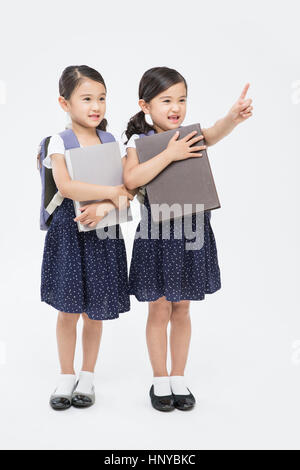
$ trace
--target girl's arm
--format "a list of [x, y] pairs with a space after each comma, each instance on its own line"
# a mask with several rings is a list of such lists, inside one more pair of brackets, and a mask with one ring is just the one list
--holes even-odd
[[[72, 220], [76, 221], [80, 221], [81, 223], [90, 227], [95, 227], [111, 210], [115, 209], [115, 205], [107, 199], [102, 201], [98, 203], [92, 203], [81, 207], [80, 210], [82, 213]], [[134, 196], [138, 193], [138, 188], [133, 190], [128, 190], [128, 192]], [[122, 165], [124, 170], [126, 162], [126, 155], [122, 159]], [[126, 206], [129, 207], [129, 201]]]
[[[124, 174], [127, 161], [127, 155], [126, 155], [122, 157], [123, 176], [124, 178]], [[126, 187], [127, 190], [134, 198], [135, 196], [138, 192], [139, 191], [138, 187], [134, 189], [129, 189]]]
[[253, 107], [251, 106], [252, 100], [250, 99], [245, 100], [246, 95], [250, 85], [251, 84], [247, 83], [244, 88], [239, 98], [235, 104], [231, 108], [226, 116], [220, 119], [211, 127], [207, 129], [201, 129], [204, 136], [207, 146], [213, 145], [230, 133], [240, 123], [252, 116], [252, 111]]
[[108, 186], [85, 183], [71, 179], [66, 166], [64, 155], [60, 154], [52, 154], [51, 157], [53, 177], [57, 187], [62, 196], [78, 201], [84, 201], [92, 199], [110, 199], [119, 208], [119, 197], [124, 196], [133, 200], [133, 196], [127, 192], [123, 185], [117, 186]]
[[167, 147], [164, 151], [143, 163], [139, 163], [137, 153], [135, 148], [129, 147], [127, 149], [127, 159], [124, 171], [124, 183], [129, 190], [142, 186], [148, 183], [166, 168], [171, 162], [192, 157], [199, 157], [202, 155], [194, 153], [203, 150], [207, 146], [197, 146], [190, 148], [191, 145], [203, 139], [203, 135], [198, 137], [192, 137], [198, 132], [194, 131], [178, 141], [177, 139], [179, 134], [178, 132], [171, 138]]
[[163, 152], [150, 159], [146, 162], [140, 164], [138, 158], [137, 153], [135, 148], [127, 148], [127, 160], [126, 165], [124, 171], [124, 182], [126, 186], [129, 190], [133, 190], [138, 187], [148, 183], [172, 162], [169, 155], [166, 148]]

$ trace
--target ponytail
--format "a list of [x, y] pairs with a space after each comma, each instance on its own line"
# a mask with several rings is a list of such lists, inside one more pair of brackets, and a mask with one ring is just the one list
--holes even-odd
[[127, 130], [126, 128], [125, 134], [128, 140], [124, 143], [127, 144], [131, 136], [135, 134], [146, 134], [151, 130], [155, 130], [153, 126], [147, 123], [145, 119], [145, 115], [143, 111], [142, 110], [136, 114], [132, 117], [130, 119], [127, 125]]
[[104, 118], [96, 128], [96, 129], [104, 131], [106, 131], [106, 130], [108, 123], [106, 119]]

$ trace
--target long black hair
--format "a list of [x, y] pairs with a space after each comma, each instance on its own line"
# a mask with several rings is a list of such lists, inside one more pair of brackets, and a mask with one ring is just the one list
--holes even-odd
[[[59, 93], [67, 100], [69, 100], [75, 88], [86, 78], [93, 80], [102, 84], [106, 91], [106, 86], [104, 80], [102, 76], [99, 72], [92, 68], [88, 66], [84, 65], [73, 65], [67, 67], [63, 70], [62, 74], [59, 80]], [[107, 125], [107, 120], [104, 118], [96, 128], [101, 130], [106, 131]]]
[[[156, 96], [171, 86], [181, 82], [183, 82], [187, 91], [187, 83], [182, 75], [174, 69], [166, 67], [155, 67], [146, 71], [141, 78], [139, 85], [139, 99], [142, 99], [148, 103]], [[142, 110], [132, 117], [131, 117], [127, 125], [127, 129], [124, 131], [127, 138], [126, 144], [132, 135], [135, 134], [148, 133], [150, 130], [154, 130], [154, 127], [146, 122], [145, 118], [145, 114]]]

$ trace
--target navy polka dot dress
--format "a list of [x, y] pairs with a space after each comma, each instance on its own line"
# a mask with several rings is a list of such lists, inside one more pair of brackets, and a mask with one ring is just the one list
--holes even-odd
[[[71, 313], [86, 313], [89, 318], [96, 320], [105, 320], [119, 318], [119, 313], [130, 311], [130, 304], [127, 263], [125, 245], [120, 226], [116, 226], [117, 239], [112, 239], [107, 237], [103, 239], [98, 238], [96, 230], [85, 232], [78, 232], [77, 223], [72, 219], [76, 216], [72, 199], [65, 198], [60, 206], [56, 208], [50, 225], [46, 235], [44, 249], [41, 273], [41, 300], [47, 303], [60, 311]], [[107, 227], [99, 230], [107, 231]]]
[[[168, 300], [176, 302], [182, 300], [201, 300], [205, 298], [205, 294], [212, 293], [221, 288], [221, 283], [216, 244], [212, 228], [210, 224], [211, 211], [204, 212], [204, 224], [198, 224], [204, 236], [204, 242], [198, 250], [186, 250], [186, 242], [194, 241], [185, 237], [184, 232], [184, 219], [181, 220], [182, 235], [179, 239], [175, 236], [178, 226], [171, 219], [170, 228], [170, 238], [165, 240], [162, 236], [162, 223], [158, 223], [159, 238], [151, 240], [151, 225], [156, 224], [152, 221], [148, 196], [146, 191], [142, 213], [142, 218], [136, 229], [136, 236], [133, 246], [129, 277], [129, 292], [140, 301], [154, 301], [163, 296]], [[148, 239], [136, 237], [141, 230], [141, 223], [148, 218]], [[196, 215], [192, 214], [192, 229], [196, 234]]]

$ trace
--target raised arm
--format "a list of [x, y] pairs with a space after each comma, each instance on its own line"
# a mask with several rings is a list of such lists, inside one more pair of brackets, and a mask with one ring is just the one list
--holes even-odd
[[234, 104], [229, 111], [226, 116], [218, 120], [212, 127], [202, 130], [207, 146], [213, 145], [230, 133], [240, 123], [244, 121], [249, 118], [252, 114], [253, 107], [251, 105], [253, 99], [245, 99], [248, 90], [250, 85], [251, 84], [247, 83], [238, 99]]

